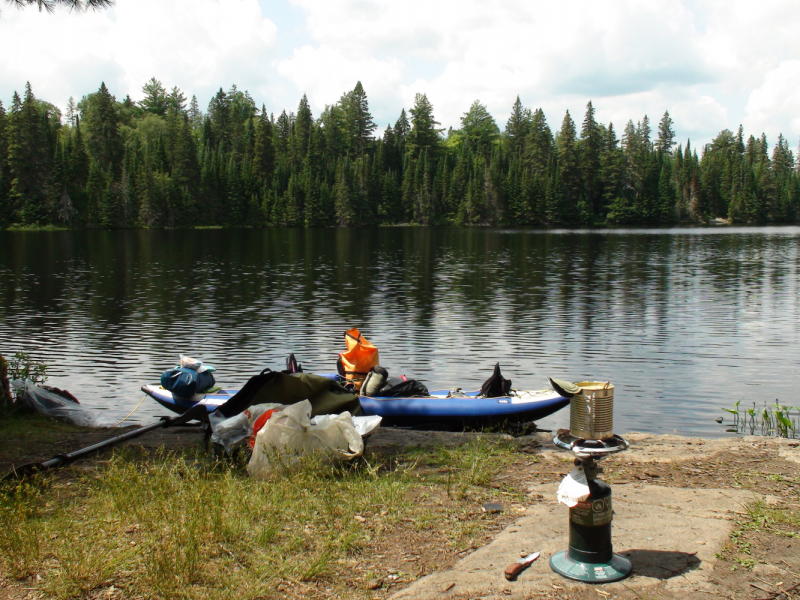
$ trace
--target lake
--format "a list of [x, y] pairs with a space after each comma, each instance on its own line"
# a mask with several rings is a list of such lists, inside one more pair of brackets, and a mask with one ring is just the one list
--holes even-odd
[[[422, 380], [430, 388], [478, 388], [498, 361], [517, 389], [547, 388], [547, 378], [609, 380], [615, 384], [615, 430], [710, 436], [728, 435], [715, 421], [733, 401], [797, 403], [800, 350], [800, 227], [561, 231], [493, 228], [398, 227], [362, 229], [271, 229], [159, 231], [4, 232], [0, 252], [0, 351], [8, 357], [19, 349], [49, 364], [50, 384], [71, 390], [84, 404], [122, 418], [141, 401], [140, 385], [158, 382], [161, 372], [177, 363], [179, 353], [190, 354], [216, 367], [217, 383], [235, 389], [264, 368], [282, 369], [291, 351], [309, 372], [332, 372], [344, 346], [343, 332], [354, 325], [380, 349], [381, 364], [391, 372]], [[129, 421], [151, 421], [166, 411], [147, 398]], [[539, 422], [543, 428], [568, 426], [568, 409]]]

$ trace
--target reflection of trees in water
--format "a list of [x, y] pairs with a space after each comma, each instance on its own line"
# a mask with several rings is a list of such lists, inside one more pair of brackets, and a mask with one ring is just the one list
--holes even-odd
[[470, 345], [481, 331], [490, 330], [512, 345], [520, 337], [535, 345], [544, 325], [588, 342], [608, 319], [622, 320], [635, 336], [647, 328], [654, 337], [667, 336], [677, 296], [709, 313], [777, 298], [770, 291], [790, 285], [797, 276], [797, 237], [756, 232], [744, 234], [571, 233], [411, 227], [356, 229], [267, 229], [168, 231], [8, 232], [9, 241], [0, 259], [0, 268], [6, 279], [0, 297], [9, 316], [25, 312], [26, 328], [45, 329], [52, 318], [77, 313], [89, 318], [101, 336], [114, 336], [130, 319], [149, 322], [156, 329], [167, 332], [171, 326], [193, 329], [208, 321], [233, 330], [243, 326], [313, 332], [322, 323], [360, 324], [395, 319], [394, 327], [432, 329], [446, 324], [464, 327]]

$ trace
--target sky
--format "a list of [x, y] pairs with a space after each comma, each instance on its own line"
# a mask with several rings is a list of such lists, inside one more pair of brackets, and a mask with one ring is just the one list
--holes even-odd
[[32, 7], [20, 10], [0, 0], [0, 99], [7, 108], [15, 89], [21, 93], [28, 80], [36, 96], [64, 108], [70, 96], [77, 99], [98, 89], [103, 80], [115, 97], [141, 100], [143, 83], [155, 76], [169, 89], [178, 85], [188, 96], [196, 95], [202, 109], [220, 87], [245, 89], [270, 112], [295, 111], [304, 92], [315, 116], [361, 80], [380, 131], [413, 105], [415, 93], [426, 93], [442, 126], [456, 128], [474, 100], [484, 103], [503, 130], [517, 95], [526, 107], [543, 109], [553, 131], [559, 129], [566, 110], [579, 124], [591, 99], [599, 121], [612, 124], [620, 135], [628, 120], [639, 121], [646, 113], [655, 129], [666, 109], [673, 118], [678, 139], [699, 146], [712, 140], [722, 129], [744, 126], [746, 135], [766, 133], [771, 146], [782, 132], [794, 148], [800, 139], [800, 2], [789, 0], [609, 0], [602, 1], [473, 0], [117, 0], [113, 10], [77, 14], [61, 8], [51, 15]]

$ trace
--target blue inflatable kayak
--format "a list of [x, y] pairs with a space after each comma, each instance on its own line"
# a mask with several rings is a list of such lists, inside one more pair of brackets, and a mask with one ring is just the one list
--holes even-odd
[[[382, 425], [410, 426], [438, 425], [484, 427], [497, 423], [527, 423], [543, 418], [568, 405], [570, 400], [550, 389], [535, 391], [512, 391], [509, 396], [493, 398], [480, 397], [480, 391], [472, 391], [453, 397], [448, 390], [431, 391], [428, 397], [397, 398], [359, 397], [364, 415], [374, 415], [383, 417]], [[188, 399], [173, 397], [172, 393], [156, 385], [145, 385], [140, 389], [166, 408], [181, 414], [198, 403], [207, 407], [208, 412], [213, 412], [232, 397], [239, 390], [221, 390], [211, 394], [197, 395]]]

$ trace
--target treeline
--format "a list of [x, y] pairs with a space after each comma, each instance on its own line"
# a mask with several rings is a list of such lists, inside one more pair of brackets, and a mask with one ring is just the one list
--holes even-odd
[[22, 97], [15, 93], [8, 111], [0, 104], [0, 225], [62, 225], [72, 227], [188, 227], [200, 225], [348, 226], [406, 223], [529, 225], [664, 224], [725, 218], [738, 223], [796, 222], [800, 213], [800, 185], [793, 155], [782, 135], [770, 153], [766, 139], [724, 130], [698, 154], [689, 144], [676, 146], [672, 119], [666, 112], [653, 133], [648, 117], [627, 124], [620, 139], [611, 124], [598, 123], [589, 101], [580, 128], [567, 111], [557, 132], [550, 128], [541, 109], [529, 110], [517, 98], [503, 133], [484, 105], [476, 101], [462, 117], [460, 129], [444, 131], [435, 120], [433, 106], [423, 93], [379, 138], [361, 82], [315, 118], [304, 94], [295, 113], [270, 114], [245, 91], [220, 89], [204, 112], [176, 87], [169, 92], [153, 78], [143, 88], [145, 99], [137, 103], [127, 97], [119, 103], [104, 85], [75, 104], [71, 98], [65, 115], [51, 103], [37, 99], [28, 84]]

